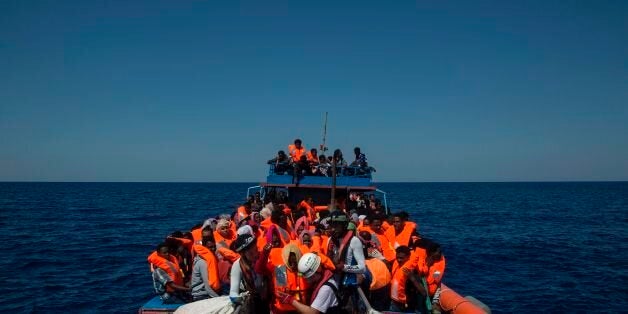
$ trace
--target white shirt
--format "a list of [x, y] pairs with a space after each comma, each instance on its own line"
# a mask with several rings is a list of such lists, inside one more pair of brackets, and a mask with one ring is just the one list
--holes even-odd
[[[324, 284], [320, 289], [316, 297], [312, 302], [311, 307], [323, 313], [327, 312], [328, 308], [338, 305], [338, 300], [332, 288]], [[334, 279], [332, 278], [327, 281], [336, 287], [338, 286]]]

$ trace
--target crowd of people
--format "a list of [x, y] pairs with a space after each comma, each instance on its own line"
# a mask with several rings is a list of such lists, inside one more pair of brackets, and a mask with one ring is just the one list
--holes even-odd
[[[287, 174], [295, 176], [332, 176], [332, 168], [335, 163], [338, 176], [353, 176], [366, 175], [376, 170], [369, 166], [367, 162], [366, 156], [359, 147], [354, 147], [355, 160], [348, 164], [345, 160], [340, 149], [335, 149], [332, 155], [327, 156], [323, 153], [319, 154], [318, 150], [314, 148], [307, 150], [300, 139], [296, 139], [293, 144], [288, 145], [288, 154], [281, 149], [274, 158], [268, 161], [269, 164], [274, 166], [274, 173], [281, 175]], [[323, 152], [327, 148], [322, 148]]]
[[152, 271], [155, 291], [165, 303], [181, 303], [228, 295], [232, 303], [241, 305], [244, 313], [358, 313], [358, 286], [365, 293], [373, 308], [382, 311], [429, 313], [439, 313], [440, 283], [445, 271], [445, 259], [438, 244], [419, 235], [417, 224], [409, 220], [409, 215], [403, 211], [388, 215], [375, 196], [354, 193], [331, 208], [318, 204], [310, 197], [306, 197], [297, 204], [290, 204], [281, 193], [263, 197], [258, 193], [248, 199], [231, 214], [208, 219], [192, 228], [189, 232], [173, 232], [147, 257]]

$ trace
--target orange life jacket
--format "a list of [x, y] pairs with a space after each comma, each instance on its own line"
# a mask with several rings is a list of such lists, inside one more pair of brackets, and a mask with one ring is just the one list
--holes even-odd
[[[377, 233], [368, 226], [368, 233], [370, 231], [372, 239], [376, 237], [382, 251], [382, 255], [384, 256], [387, 261], [391, 262], [395, 259], [396, 255], [395, 251], [393, 248], [389, 238], [391, 234], [390, 228], [382, 233]], [[393, 233], [394, 235], [394, 228]]]
[[215, 242], [217, 247], [224, 247], [229, 248], [232, 242], [237, 238], [237, 234], [234, 230], [230, 230], [230, 235], [232, 235], [228, 238], [222, 236], [218, 231], [214, 231], [213, 233]]
[[[285, 292], [294, 296], [295, 300], [304, 303], [306, 303], [307, 298], [305, 294], [308, 287], [308, 283], [302, 276], [300, 273], [289, 270], [285, 265], [282, 264], [278, 266], [275, 266], [272, 274], [273, 280], [273, 285], [276, 292]], [[276, 297], [273, 306], [276, 311], [297, 311], [291, 304], [282, 304]]]
[[234, 221], [236, 225], [243, 219], [249, 216], [250, 214], [247, 210], [245, 206], [241, 206], [237, 208], [237, 213], [234, 218], [235, 221]]
[[305, 154], [306, 150], [306, 148], [302, 145], [301, 144], [301, 148], [295, 148], [297, 147], [293, 144], [289, 144], [291, 145], [288, 145], [288, 150], [289, 154], [294, 162], [299, 162], [300, 158]]
[[176, 285], [183, 285], [183, 275], [181, 270], [178, 264], [176, 257], [171, 254], [168, 259], [162, 257], [158, 255], [157, 251], [155, 251], [148, 256], [147, 260], [150, 264], [152, 270], [154, 266], [165, 271]]
[[440, 260], [435, 262], [428, 268], [425, 262], [425, 259], [420, 263], [418, 269], [420, 273], [426, 277], [426, 281], [428, 288], [429, 296], [433, 296], [441, 282], [444, 275], [446, 263], [444, 255]]
[[400, 246], [408, 246], [410, 242], [411, 238], [416, 226], [416, 224], [412, 222], [405, 222], [404, 226], [402, 230], [399, 234], [396, 234], [396, 231], [394, 231], [394, 227], [392, 227], [394, 233], [394, 239], [393, 246], [395, 249]]
[[370, 287], [371, 291], [379, 289], [384, 287], [391, 282], [392, 276], [385, 263], [380, 260], [376, 258], [372, 258], [364, 260], [367, 268], [368, 268], [372, 275], [372, 281]]
[[310, 223], [316, 219], [316, 212], [313, 206], [312, 207], [309, 203], [304, 200], [299, 203], [298, 208], [304, 208], [306, 211], [306, 216]]
[[191, 230], [192, 235], [194, 243], [197, 244], [201, 244], [202, 238], [202, 228], [199, 227], [199, 228]]
[[200, 245], [194, 245], [194, 250], [201, 258], [205, 260], [207, 266], [208, 278], [210, 286], [214, 291], [219, 292], [221, 287], [220, 286], [220, 281], [218, 275], [218, 262], [213, 252], [204, 246]]
[[311, 151], [308, 151], [306, 155], [308, 162], [314, 162], [318, 163], [319, 161], [318, 156], [311, 153]]
[[405, 293], [405, 287], [407, 279], [407, 275], [403, 272], [403, 268], [410, 269], [409, 260], [400, 267], [397, 261], [395, 260], [393, 265], [392, 272], [391, 286], [390, 295], [391, 299], [397, 302], [405, 304], [407, 300], [407, 297]]

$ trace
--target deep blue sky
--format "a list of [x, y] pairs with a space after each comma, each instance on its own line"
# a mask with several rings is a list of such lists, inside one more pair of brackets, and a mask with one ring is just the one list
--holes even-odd
[[264, 162], [299, 136], [308, 148], [320, 145], [324, 112], [329, 111], [328, 144], [349, 156], [354, 145], [361, 146], [376, 169], [377, 181], [479, 181], [628, 180], [628, 1], [461, 1], [239, 1], [0, 1], [0, 181], [261, 181], [267, 170]]

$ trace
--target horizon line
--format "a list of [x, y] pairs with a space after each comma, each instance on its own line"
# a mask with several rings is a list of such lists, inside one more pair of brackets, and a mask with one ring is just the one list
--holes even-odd
[[[628, 180], [535, 180], [523, 180], [519, 181], [515, 180], [509, 181], [374, 181], [373, 183], [379, 184], [382, 183], [386, 184], [391, 183], [621, 183], [628, 182]], [[36, 181], [6, 181], [0, 180], [0, 183], [172, 183], [195, 184], [221, 184], [228, 183], [232, 184], [245, 183], [249, 184], [254, 183], [261, 183], [264, 181], [51, 181], [44, 180]]]

